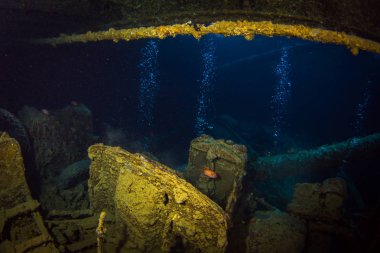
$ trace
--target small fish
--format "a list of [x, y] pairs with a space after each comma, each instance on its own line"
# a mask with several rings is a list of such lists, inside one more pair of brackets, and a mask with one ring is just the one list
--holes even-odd
[[206, 167], [204, 168], [203, 169], [203, 175], [211, 179], [216, 179], [220, 178], [219, 174], [218, 174], [213, 170], [209, 169], [211, 168]]

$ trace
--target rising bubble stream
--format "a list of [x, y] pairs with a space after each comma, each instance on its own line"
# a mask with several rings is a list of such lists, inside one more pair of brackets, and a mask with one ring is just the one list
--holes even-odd
[[288, 107], [289, 100], [291, 93], [292, 84], [289, 78], [289, 74], [291, 70], [291, 65], [289, 62], [288, 52], [286, 48], [282, 48], [281, 55], [279, 63], [275, 66], [274, 71], [278, 79], [274, 89], [274, 94], [271, 101], [272, 107], [274, 111], [273, 118], [274, 129], [273, 132], [274, 143], [276, 146], [279, 140], [287, 111]]
[[201, 82], [199, 82], [200, 86], [200, 92], [198, 96], [196, 116], [195, 125], [195, 132], [197, 136], [198, 136], [204, 133], [206, 129], [211, 127], [208, 120], [208, 116], [210, 107], [212, 101], [211, 94], [214, 88], [213, 80], [215, 75], [215, 58], [216, 44], [214, 38], [209, 36], [201, 40], [201, 47], [202, 65], [203, 69]]
[[141, 51], [142, 56], [140, 62], [138, 66], [140, 74], [140, 80], [139, 99], [138, 106], [139, 116], [138, 120], [139, 126], [143, 128], [143, 129], [151, 126], [154, 118], [154, 111], [155, 101], [156, 95], [159, 89], [158, 77], [159, 73], [158, 68], [158, 42], [154, 40], [149, 40], [146, 44]]
[[363, 129], [363, 123], [367, 109], [368, 105], [371, 95], [372, 81], [368, 79], [367, 84], [365, 90], [363, 94], [362, 101], [357, 105], [356, 112], [355, 120], [353, 124], [356, 134], [361, 134]]

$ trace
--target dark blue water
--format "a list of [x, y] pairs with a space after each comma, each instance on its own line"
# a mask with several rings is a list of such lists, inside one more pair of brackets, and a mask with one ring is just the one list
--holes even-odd
[[[144, 40], [117, 43], [105, 42], [52, 46], [47, 45], [17, 44], [0, 48], [0, 129], [13, 133], [28, 145], [22, 145], [28, 183], [34, 195], [41, 203], [41, 209], [46, 211], [64, 208], [73, 209], [91, 207], [88, 198], [88, 160], [80, 160], [81, 167], [71, 163], [86, 157], [88, 144], [99, 142], [122, 147], [131, 152], [140, 152], [173, 168], [182, 171], [186, 168], [191, 140], [204, 133], [216, 138], [228, 139], [247, 146], [248, 160], [241, 193], [232, 221], [234, 225], [229, 231], [229, 252], [240, 252], [246, 236], [247, 221], [259, 210], [269, 208], [256, 203], [252, 196], [261, 198], [284, 212], [292, 198], [296, 183], [321, 182], [327, 178], [343, 178], [347, 181], [348, 195], [344, 207], [344, 218], [332, 226], [342, 226], [353, 233], [341, 239], [326, 232], [321, 236], [327, 236], [330, 252], [347, 252], [339, 243], [361, 245], [371, 241], [378, 218], [375, 214], [379, 207], [379, 156], [378, 144], [337, 155], [332, 152], [309, 152], [320, 158], [309, 157], [304, 158], [301, 151], [380, 132], [380, 56], [367, 52], [354, 56], [345, 47], [282, 37], [271, 38], [256, 36], [252, 42], [239, 37], [226, 38], [210, 34], [199, 40], [183, 36], [161, 40]], [[45, 148], [56, 140], [59, 152], [54, 159], [34, 170], [33, 138], [30, 144], [21, 122], [16, 119], [17, 113], [26, 105], [37, 108], [41, 113], [29, 111], [31, 117], [39, 118], [41, 132], [52, 124], [52, 133], [47, 131], [48, 141], [36, 134]], [[81, 172], [71, 177], [74, 187], [67, 190], [58, 188], [67, 171], [72, 172]], [[74, 203], [63, 198], [71, 189], [80, 191], [83, 197]], [[76, 158], [64, 165], [58, 158], [70, 152]], [[288, 154], [279, 163], [281, 169], [271, 175], [277, 164], [276, 154]], [[274, 165], [265, 171], [259, 169], [262, 160], [270, 160]], [[56, 139], [58, 128], [53, 123], [59, 121], [65, 126], [64, 133]], [[292, 166], [287, 161], [293, 153], [301, 165]], [[83, 104], [93, 113], [94, 133], [86, 109], [78, 104]], [[61, 109], [69, 105], [69, 117], [58, 117]], [[70, 151], [59, 145], [68, 139]], [[321, 209], [325, 193], [320, 193]], [[169, 199], [165, 192], [165, 206]], [[350, 145], [359, 140], [351, 139]], [[313, 205], [320, 200], [309, 201]], [[311, 160], [309, 169], [307, 159]]]
[[[18, 45], [13, 48], [3, 48], [0, 57], [0, 107], [15, 113], [24, 105], [50, 109], [61, 108], [74, 100], [85, 104], [93, 113], [97, 135], [103, 135], [106, 125], [122, 129], [131, 138], [149, 138], [145, 148], [163, 158], [169, 164], [175, 166], [186, 162], [189, 143], [196, 135], [195, 127], [204, 71], [204, 60], [202, 53], [208, 50], [207, 38], [212, 41], [214, 47], [210, 84], [205, 112], [207, 124], [204, 132], [220, 138], [236, 138], [220, 130], [220, 121], [224, 124], [226, 119], [245, 140], [261, 152], [272, 152], [313, 147], [324, 144], [341, 141], [354, 136], [368, 134], [380, 131], [380, 71], [380, 57], [364, 51], [355, 57], [344, 47], [281, 37], [271, 38], [257, 36], [252, 42], [239, 37], [226, 38], [212, 35], [198, 41], [191, 37], [179, 37], [155, 41], [157, 48], [157, 89], [154, 95], [155, 102], [152, 113], [152, 121], [149, 126], [142, 127], [138, 124], [139, 114], [138, 108], [141, 77], [141, 64], [142, 50], [150, 40], [114, 43], [110, 42], [64, 45], [56, 47], [45, 45]], [[281, 78], [275, 73], [285, 49], [288, 68], [285, 77], [290, 86], [285, 103], [280, 106], [272, 100]], [[277, 108], [282, 108], [279, 127], [282, 133], [275, 144], [273, 135]], [[361, 103], [361, 117], [357, 113]]]

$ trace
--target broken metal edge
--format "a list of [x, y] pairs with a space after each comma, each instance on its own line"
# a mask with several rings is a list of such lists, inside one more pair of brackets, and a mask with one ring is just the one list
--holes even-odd
[[269, 21], [250, 21], [244, 20], [242, 21], [218, 21], [207, 26], [203, 24], [194, 24], [190, 21], [182, 24], [121, 29], [110, 28], [109, 30], [103, 31], [88, 32], [83, 34], [75, 34], [69, 35], [63, 34], [58, 37], [32, 40], [39, 44], [50, 44], [54, 46], [61, 44], [76, 43], [81, 42], [83, 43], [109, 40], [116, 42], [122, 40], [127, 41], [143, 39], [151, 39], [155, 38], [164, 39], [168, 37], [174, 37], [178, 35], [190, 35], [199, 40], [203, 36], [209, 34], [217, 34], [225, 36], [242, 36], [248, 40], [252, 40], [255, 35], [271, 36], [283, 36], [296, 37], [301, 39], [319, 42], [336, 44], [345, 46], [350, 50], [353, 55], [357, 55], [360, 50], [372, 52], [380, 54], [380, 43], [354, 35], [326, 29], [315, 28], [302, 25], [280, 24]]

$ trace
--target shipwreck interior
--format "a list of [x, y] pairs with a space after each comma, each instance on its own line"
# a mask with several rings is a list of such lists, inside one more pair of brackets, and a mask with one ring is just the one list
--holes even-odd
[[0, 253], [58, 252], [208, 252], [295, 252], [380, 252], [380, 190], [378, 186], [380, 157], [380, 2], [376, 0], [224, 0], [219, 1], [157, 0], [2, 0], [0, 4], [0, 136]]

